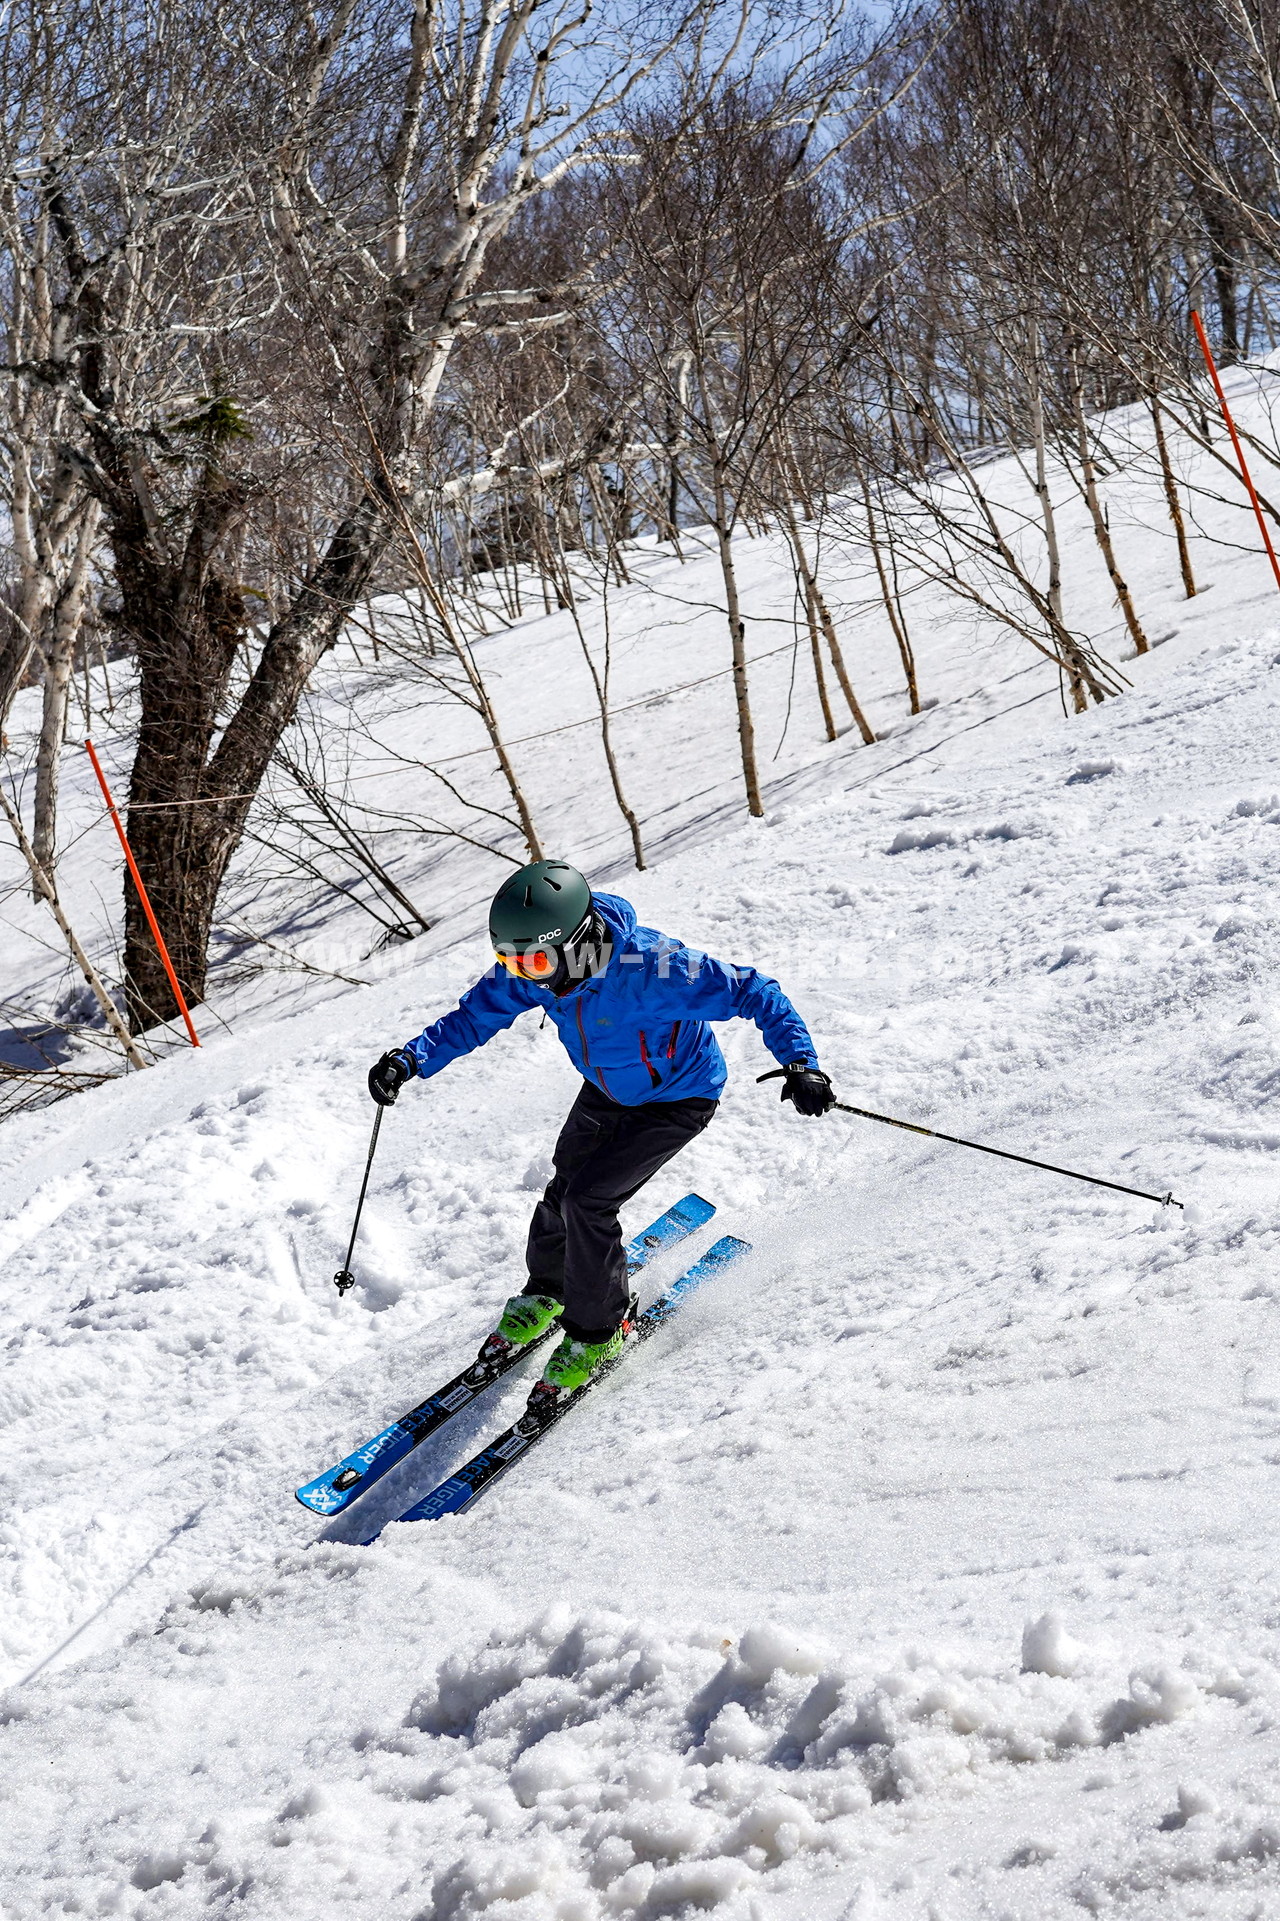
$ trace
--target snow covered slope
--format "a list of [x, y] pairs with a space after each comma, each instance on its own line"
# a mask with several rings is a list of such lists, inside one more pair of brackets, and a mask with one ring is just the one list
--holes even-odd
[[[1014, 653], [880, 747], [811, 750], [764, 823], [706, 823], [625, 887], [646, 920], [776, 972], [804, 1010], [844, 1098], [1183, 1198], [1181, 1214], [835, 1116], [808, 1124], [779, 1106], [754, 1030], [722, 1030], [734, 1077], [717, 1123], [628, 1210], [631, 1228], [692, 1186], [755, 1248], [466, 1516], [354, 1545], [391, 1502], [427, 1488], [521, 1403], [520, 1379], [422, 1448], [366, 1506], [325, 1527], [291, 1501], [292, 1489], [454, 1370], [519, 1278], [524, 1225], [575, 1078], [550, 1033], [527, 1021], [429, 1085], [409, 1088], [385, 1125], [353, 1295], [332, 1290], [371, 1118], [362, 1080], [370, 1058], [446, 1004], [484, 960], [478, 941], [431, 937], [395, 955], [375, 985], [242, 1023], [195, 1054], [10, 1124], [0, 1134], [4, 1327], [0, 1645], [10, 1686], [0, 1701], [0, 1913], [421, 1921], [638, 1921], [712, 1911], [726, 1921], [1041, 1921], [1086, 1913], [1244, 1921], [1280, 1913], [1280, 1573], [1274, 1548], [1280, 1417], [1278, 1229], [1280, 612], [1263, 560], [1205, 556], [1210, 593], [1177, 602], [1161, 534], [1126, 568], [1163, 646], [1128, 668], [1134, 690], [1082, 719], [1062, 720], [1039, 680]], [[658, 764], [639, 801], [654, 814], [676, 782], [652, 716]], [[1107, 605], [1077, 524], [1074, 570]], [[930, 630], [941, 684], [944, 614]]]

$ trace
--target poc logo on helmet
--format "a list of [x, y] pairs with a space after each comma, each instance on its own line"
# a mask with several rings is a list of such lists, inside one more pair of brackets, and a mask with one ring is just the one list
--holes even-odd
[[558, 928], [538, 936], [538, 944], [541, 945], [559, 940], [562, 936], [563, 932], [562, 928]]

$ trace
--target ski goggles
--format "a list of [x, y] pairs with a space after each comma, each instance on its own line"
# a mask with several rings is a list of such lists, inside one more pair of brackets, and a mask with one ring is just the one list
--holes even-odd
[[532, 982], [546, 984], [557, 973], [561, 958], [559, 948], [545, 947], [524, 949], [495, 950], [497, 960], [510, 974]]

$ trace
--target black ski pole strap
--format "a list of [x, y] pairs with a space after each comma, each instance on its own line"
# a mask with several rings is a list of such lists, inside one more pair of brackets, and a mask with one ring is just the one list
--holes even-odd
[[[925, 1137], [963, 1146], [981, 1152], [1151, 1201], [1163, 1206], [1174, 1206], [1182, 1209], [1185, 1205], [1173, 1197], [1171, 1192], [1162, 1196], [1001, 1149], [860, 1108], [837, 1100], [833, 1105], [837, 1110]], [[756, 1078], [761, 1082], [785, 1076], [786, 1069], [777, 1069]]]
[[340, 1299], [355, 1283], [355, 1278], [351, 1270], [351, 1263], [376, 1148], [385, 1108], [379, 1104], [376, 1108], [369, 1149], [346, 1258], [343, 1267], [334, 1277], [334, 1284], [338, 1288]]

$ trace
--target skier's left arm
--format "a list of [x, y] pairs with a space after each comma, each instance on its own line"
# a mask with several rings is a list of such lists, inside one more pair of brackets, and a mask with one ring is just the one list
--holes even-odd
[[686, 1017], [712, 1021], [739, 1018], [752, 1020], [758, 1027], [769, 1050], [780, 1065], [802, 1064], [816, 1069], [817, 1052], [804, 1021], [776, 981], [752, 967], [730, 964], [675, 943], [658, 951], [653, 959], [645, 994], [654, 993], [662, 1012], [670, 1011], [673, 1018]]
[[819, 1069], [816, 1050], [804, 1021], [776, 981], [751, 967], [726, 963], [672, 942], [660, 948], [652, 960], [647, 992], [654, 992], [665, 1013], [669, 1001], [671, 1013], [711, 1021], [742, 1017], [754, 1021], [772, 1055], [786, 1071], [781, 1098], [794, 1104], [796, 1111], [807, 1116], [825, 1114], [835, 1101], [829, 1078]]

